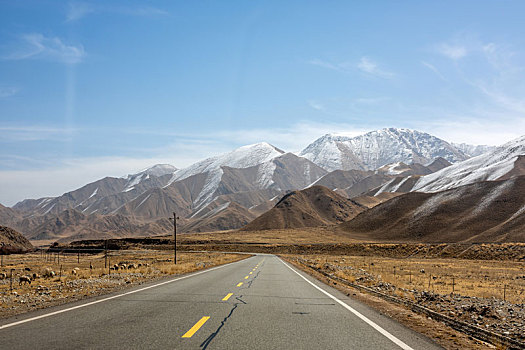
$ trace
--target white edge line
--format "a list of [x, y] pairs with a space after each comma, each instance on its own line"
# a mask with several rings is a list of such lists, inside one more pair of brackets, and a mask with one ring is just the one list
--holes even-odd
[[0, 326], [0, 330], [4, 329], [25, 323], [70, 311], [92, 305], [124, 296], [139, 292], [174, 282], [208, 272], [231, 265], [246, 260], [244, 259], [234, 262], [218, 266], [205, 270], [201, 271], [177, 278], [168, 281], [162, 282], [156, 284], [120, 294], [90, 302], [72, 307], [56, 311], [49, 313], [26, 319], [11, 323]]
[[326, 295], [354, 314], [369, 325], [401, 348], [407, 350], [415, 350], [394, 336], [374, 322], [369, 319], [342, 301], [337, 298], [316, 285], [310, 281], [282, 260], [282, 259], [278, 259], [286, 266], [314, 287]]

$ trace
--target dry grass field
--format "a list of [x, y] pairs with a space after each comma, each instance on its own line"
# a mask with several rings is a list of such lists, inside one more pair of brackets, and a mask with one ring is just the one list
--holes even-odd
[[440, 294], [449, 294], [453, 292], [460, 295], [483, 298], [495, 298], [508, 301], [515, 304], [525, 304], [525, 263], [509, 261], [487, 261], [452, 259], [430, 259], [410, 258], [404, 259], [354, 256], [321, 256], [302, 256], [318, 268], [334, 266], [336, 275], [347, 280], [366, 286], [372, 286], [379, 281], [394, 285], [399, 289], [414, 289], [431, 291]]
[[[112, 251], [108, 253], [107, 264], [103, 253], [95, 254], [60, 254], [60, 261], [57, 254], [42, 255], [41, 253], [19, 254], [3, 256], [3, 263], [0, 269], [0, 273], [5, 273], [7, 278], [0, 280], [0, 317], [7, 317], [33, 310], [98, 295], [109, 293], [131, 285], [141, 284], [146, 281], [170, 275], [182, 274], [218, 265], [240, 260], [248, 255], [234, 254], [208, 253], [189, 253], [181, 252], [177, 254], [177, 265], [173, 264], [173, 252], [167, 251], [144, 250], [138, 251], [126, 250], [128, 251]], [[32, 279], [31, 284], [20, 282], [20, 276], [28, 276]], [[11, 270], [14, 274], [11, 281]], [[48, 275], [55, 275], [46, 277], [46, 270]]]
[[412, 302], [458, 320], [508, 336], [520, 341], [525, 341], [523, 330], [525, 326], [525, 262], [451, 259], [394, 258], [340, 255], [284, 255], [285, 258], [297, 264], [318, 269], [328, 274], [358, 285], [368, 287], [376, 291]]
[[274, 244], [301, 244], [324, 243], [356, 243], [361, 241], [348, 237], [348, 235], [334, 230], [332, 226], [293, 229], [278, 229], [254, 231], [239, 231], [235, 230], [227, 231], [185, 234], [179, 235], [181, 244], [185, 244], [195, 242], [222, 243], [251, 243]]

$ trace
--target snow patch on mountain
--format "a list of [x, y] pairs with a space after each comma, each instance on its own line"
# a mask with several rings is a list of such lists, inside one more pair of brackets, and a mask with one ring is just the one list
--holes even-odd
[[515, 162], [520, 155], [525, 155], [525, 135], [498, 147], [492, 151], [456, 164], [450, 166], [434, 173], [421, 177], [414, 186], [413, 191], [430, 192], [437, 192], [481, 181], [491, 181], [499, 179], [512, 170]]
[[227, 202], [211, 210], [202, 216], [202, 218], [205, 218], [210, 217], [228, 208], [231, 202]]
[[482, 198], [478, 206], [473, 210], [472, 214], [478, 214], [490, 207], [491, 204], [499, 197], [503, 194], [510, 188], [513, 186], [515, 181], [513, 179], [511, 180], [505, 181], [498, 185]]
[[451, 143], [452, 145], [470, 157], [475, 157], [482, 154], [490, 152], [496, 149], [496, 146], [480, 145], [472, 145], [464, 143]]
[[274, 183], [273, 178], [274, 172], [276, 168], [276, 164], [272, 161], [261, 164], [260, 167], [259, 165], [257, 176], [257, 185], [261, 188], [267, 188]]
[[97, 187], [94, 191], [88, 198], [89, 199], [93, 197], [97, 194], [99, 188]]
[[386, 169], [386, 173], [389, 175], [398, 175], [404, 171], [402, 170], [396, 170], [396, 168], [401, 166], [401, 162], [397, 162], [395, 163], [389, 164], [384, 167]]
[[151, 193], [147, 195], [139, 204], [136, 208], [137, 209], [149, 199], [151, 195]]

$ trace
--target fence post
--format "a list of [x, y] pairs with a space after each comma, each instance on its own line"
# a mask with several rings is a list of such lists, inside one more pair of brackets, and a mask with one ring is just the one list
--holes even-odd
[[13, 273], [15, 269], [11, 269], [10, 272], [11, 272], [10, 275], [10, 292], [12, 292], [13, 288]]

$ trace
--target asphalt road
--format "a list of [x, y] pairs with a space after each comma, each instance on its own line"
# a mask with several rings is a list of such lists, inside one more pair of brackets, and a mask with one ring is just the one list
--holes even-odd
[[162, 282], [142, 286], [126, 292], [30, 313], [19, 317], [0, 321], [0, 349], [369, 349], [437, 349], [441, 348], [423, 336], [408, 329], [393, 320], [331, 288], [292, 267], [274, 255], [259, 255], [238, 262]]

